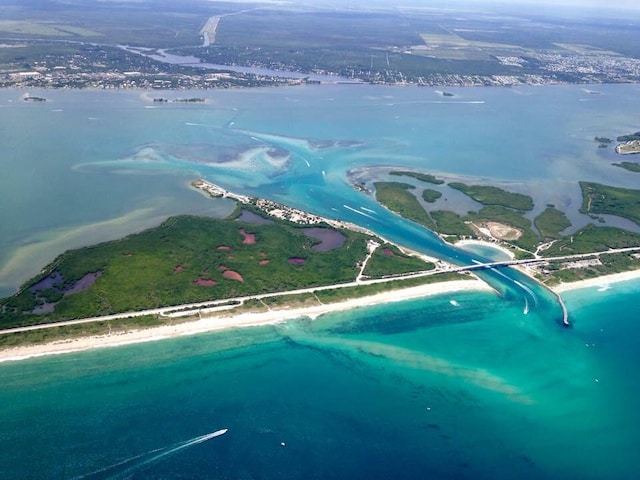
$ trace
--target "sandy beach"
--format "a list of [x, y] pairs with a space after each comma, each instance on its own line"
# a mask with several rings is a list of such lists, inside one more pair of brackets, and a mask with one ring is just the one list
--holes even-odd
[[334, 303], [307, 307], [274, 309], [263, 312], [243, 313], [234, 315], [231, 311], [227, 316], [204, 317], [198, 320], [179, 324], [162, 326], [98, 336], [84, 337], [57, 341], [49, 343], [23, 346], [0, 350], [0, 362], [14, 361], [37, 357], [83, 351], [91, 349], [112, 347], [159, 340], [232, 328], [239, 328], [279, 323], [288, 320], [305, 317], [316, 319], [323, 314], [441, 294], [468, 291], [493, 291], [488, 285], [479, 280], [459, 280], [429, 284], [381, 293]]
[[[240, 328], [278, 323], [293, 319], [307, 317], [313, 319], [328, 313], [407, 300], [441, 294], [469, 291], [491, 291], [491, 287], [479, 280], [459, 280], [429, 284], [381, 293], [334, 303], [294, 308], [282, 308], [265, 311], [235, 314], [231, 311], [227, 315], [221, 314], [175, 325], [168, 325], [103, 335], [60, 340], [49, 343], [16, 347], [0, 350], [0, 362], [14, 361], [43, 356], [77, 352], [92, 349], [114, 347], [197, 334], [232, 328]], [[640, 269], [575, 282], [559, 284], [550, 288], [558, 294], [572, 290], [595, 287], [602, 288], [614, 283], [636, 279], [640, 279]]]
[[619, 282], [637, 279], [640, 279], [640, 268], [639, 270], [617, 273], [579, 281], [567, 283], [563, 283], [550, 287], [555, 293], [560, 293], [572, 290], [595, 287], [599, 288], [608, 286], [609, 284]]
[[492, 248], [501, 251], [511, 259], [515, 259], [515, 253], [512, 251], [494, 242], [489, 241], [485, 240], [471, 239], [467, 239], [465, 240], [461, 240], [455, 243], [455, 246], [459, 247], [463, 247], [466, 245], [477, 245]]

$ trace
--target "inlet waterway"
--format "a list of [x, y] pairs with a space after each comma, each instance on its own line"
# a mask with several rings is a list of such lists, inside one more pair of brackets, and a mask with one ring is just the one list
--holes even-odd
[[329, 83], [344, 83], [357, 84], [362, 82], [358, 80], [350, 79], [336, 75], [321, 74], [313, 73], [306, 73], [288, 70], [276, 70], [260, 67], [251, 67], [236, 65], [215, 64], [201, 61], [198, 57], [185, 55], [179, 55], [174, 53], [170, 53], [163, 49], [158, 50], [152, 49], [136, 48], [123, 45], [119, 47], [129, 52], [144, 56], [157, 61], [173, 65], [179, 65], [200, 68], [217, 71], [228, 71], [246, 74], [297, 79], [307, 79], [320, 82]]

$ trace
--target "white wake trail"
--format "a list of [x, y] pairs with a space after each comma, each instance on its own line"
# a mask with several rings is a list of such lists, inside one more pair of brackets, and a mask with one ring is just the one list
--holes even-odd
[[140, 454], [117, 463], [88, 474], [75, 477], [74, 480], [98, 479], [117, 479], [129, 474], [133, 471], [187, 448], [204, 442], [227, 433], [228, 429], [221, 429], [168, 447], [156, 449]]

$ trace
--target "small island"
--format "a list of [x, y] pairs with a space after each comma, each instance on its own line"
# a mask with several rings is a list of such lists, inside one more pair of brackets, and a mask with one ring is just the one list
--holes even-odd
[[600, 145], [597, 146], [600, 148], [606, 148], [614, 141], [611, 139], [606, 137], [602, 137], [596, 136], [593, 140]]
[[616, 153], [620, 155], [625, 155], [636, 154], [640, 153], [640, 131], [632, 134], [618, 136], [616, 140], [620, 143], [615, 148]]
[[615, 148], [616, 153], [623, 155], [637, 154], [640, 153], [640, 140], [632, 140], [617, 145]]

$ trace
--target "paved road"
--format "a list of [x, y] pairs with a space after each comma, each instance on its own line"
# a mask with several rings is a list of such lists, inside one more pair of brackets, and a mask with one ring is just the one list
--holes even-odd
[[[149, 315], [161, 315], [174, 317], [196, 315], [200, 312], [208, 312], [232, 308], [251, 300], [261, 300], [266, 298], [314, 293], [320, 291], [391, 282], [405, 279], [418, 278], [445, 272], [456, 271], [456, 269], [448, 270], [435, 269], [428, 271], [405, 275], [365, 281], [361, 280], [329, 285], [286, 291], [231, 298], [150, 309], [74, 320], [0, 330], [0, 334], [23, 332], [61, 326], [75, 325], [144, 316]], [[238, 304], [230, 306], [228, 304]]]
[[540, 257], [529, 259], [502, 261], [485, 263], [477, 262], [472, 265], [450, 268], [441, 268], [410, 274], [371, 280], [363, 280], [360, 274], [355, 281], [337, 284], [313, 287], [282, 292], [277, 292], [188, 304], [136, 311], [46, 324], [36, 325], [0, 330], [0, 334], [24, 332], [61, 326], [65, 326], [137, 317], [149, 315], [160, 315], [172, 317], [187, 316], [226, 310], [239, 306], [250, 300], [260, 300], [273, 297], [288, 296], [313, 293], [326, 290], [345, 288], [383, 283], [422, 277], [443, 273], [453, 273], [492, 268], [540, 263], [551, 261], [558, 261], [582, 259], [606, 254], [640, 252], [640, 247], [629, 247], [585, 254], [576, 254], [546, 258]]

